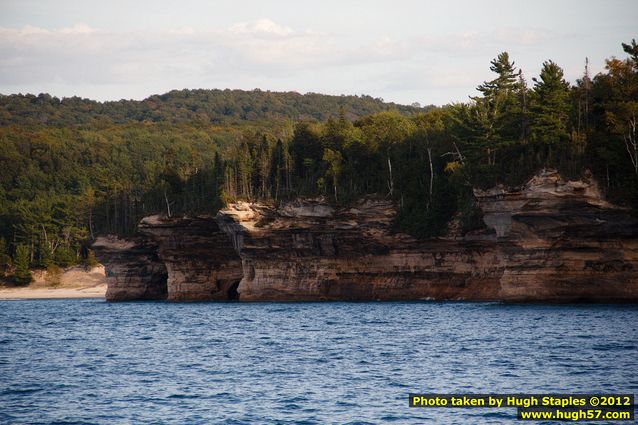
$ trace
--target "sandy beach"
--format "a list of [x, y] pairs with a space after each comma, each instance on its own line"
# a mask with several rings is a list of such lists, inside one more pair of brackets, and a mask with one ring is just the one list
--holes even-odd
[[29, 287], [19, 288], [0, 288], [0, 300], [36, 299], [52, 299], [75, 298], [104, 298], [107, 287], [105, 283], [91, 287], [67, 288], [44, 288], [40, 287], [34, 288]]
[[0, 300], [39, 299], [87, 298], [104, 298], [107, 288], [104, 267], [100, 266], [88, 271], [80, 267], [73, 267], [66, 270], [56, 278], [58, 283], [53, 286], [45, 271], [34, 271], [34, 281], [27, 286], [23, 287], [9, 286], [0, 286]]

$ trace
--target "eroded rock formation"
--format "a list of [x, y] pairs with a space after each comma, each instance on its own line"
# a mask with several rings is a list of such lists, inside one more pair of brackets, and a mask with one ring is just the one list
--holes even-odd
[[484, 222], [493, 229], [497, 237], [496, 243], [503, 266], [503, 273], [499, 279], [501, 289], [499, 299], [511, 301], [600, 302], [638, 302], [638, 221], [629, 215], [628, 211], [605, 202], [602, 198], [594, 180], [564, 181], [555, 171], [545, 171], [531, 179], [522, 191], [510, 192], [500, 187], [487, 192], [477, 191], [475, 194], [484, 213]]
[[242, 277], [241, 260], [231, 244], [228, 236], [220, 230], [214, 218], [208, 217], [163, 219], [157, 215], [143, 218], [139, 226], [139, 232], [158, 246], [158, 256], [165, 265], [167, 273], [167, 300], [178, 301], [220, 300], [237, 299], [237, 287]]
[[451, 234], [447, 237], [422, 241], [390, 232], [390, 222], [395, 210], [389, 201], [368, 199], [349, 209], [336, 211], [318, 201], [299, 201], [277, 210], [258, 205], [242, 203], [233, 204], [219, 213], [220, 226], [231, 235], [242, 257], [244, 275], [239, 288], [243, 300], [282, 300], [436, 299], [571, 302], [581, 301], [612, 302], [638, 302], [638, 223], [626, 211], [604, 202], [593, 180], [573, 182], [563, 180], [555, 171], [543, 171], [520, 190], [511, 192], [499, 187], [486, 192], [476, 191], [475, 195], [484, 217], [486, 229], [463, 236]]
[[94, 245], [97, 258], [105, 264], [108, 284], [107, 301], [144, 300], [198, 301], [203, 300], [226, 300], [238, 298], [237, 288], [242, 276], [241, 262], [227, 235], [220, 230], [214, 218], [209, 217], [165, 219], [159, 216], [150, 216], [143, 219], [138, 226], [138, 235], [128, 240], [124, 240], [112, 237], [100, 237]]
[[394, 211], [393, 205], [389, 201], [368, 199], [349, 209], [334, 212], [320, 201], [300, 201], [276, 210], [253, 204], [237, 203], [220, 212], [218, 217], [221, 227], [232, 235], [241, 254], [244, 273], [239, 289], [242, 300], [312, 300], [421, 299], [425, 298], [448, 299], [465, 298], [496, 299], [496, 274], [488, 267], [477, 268], [477, 260], [486, 265], [498, 262], [494, 248], [479, 241], [460, 244], [455, 241], [438, 240], [421, 243], [405, 235], [392, 235], [389, 230]]
[[[390, 224], [396, 210], [388, 200], [367, 198], [350, 208], [336, 210], [321, 200], [299, 200], [277, 208], [259, 204], [238, 202], [219, 212], [216, 218], [207, 217], [167, 220], [151, 217], [141, 221], [140, 231], [156, 248], [157, 257], [165, 264], [168, 300], [232, 299], [236, 287], [241, 300], [395, 300], [418, 299], [534, 301], [553, 302], [638, 302], [638, 223], [626, 210], [605, 203], [592, 179], [575, 182], [565, 181], [554, 171], [542, 171], [520, 190], [510, 191], [501, 188], [474, 192], [486, 224], [484, 229], [460, 236], [452, 226], [446, 237], [420, 241], [406, 235], [391, 233]], [[125, 277], [113, 279], [112, 295], [119, 294], [128, 280], [139, 295], [142, 279], [134, 280], [128, 266], [119, 266]], [[128, 299], [120, 295], [109, 299]]]
[[157, 245], [147, 238], [139, 236], [126, 240], [111, 236], [107, 237], [99, 237], [93, 245], [96, 255], [105, 267], [105, 272], [108, 285], [106, 295], [106, 300], [117, 301], [146, 300], [159, 300], [166, 299], [167, 293], [166, 279], [167, 273], [164, 263], [159, 259]]

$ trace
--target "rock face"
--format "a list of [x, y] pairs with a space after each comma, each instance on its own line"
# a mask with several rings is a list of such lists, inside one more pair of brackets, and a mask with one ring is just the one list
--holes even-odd
[[[276, 208], [266, 205], [240, 202], [230, 205], [214, 218], [206, 217], [162, 220], [158, 217], [147, 217], [140, 225], [140, 238], [147, 241], [132, 244], [129, 256], [124, 251], [96, 249], [97, 254], [115, 254], [110, 271], [123, 275], [110, 278], [108, 299], [128, 299], [160, 294], [150, 289], [161, 286], [163, 264], [165, 297], [171, 300], [238, 299], [249, 301], [262, 300], [403, 300], [421, 299], [454, 300], [502, 300], [510, 302], [638, 302], [638, 222], [625, 210], [605, 203], [592, 179], [575, 182], [563, 180], [555, 171], [542, 171], [520, 190], [510, 191], [498, 187], [488, 191], [475, 191], [475, 196], [483, 213], [485, 228], [465, 235], [450, 230], [446, 237], [419, 241], [409, 236], [391, 232], [391, 222], [396, 210], [388, 200], [365, 198], [351, 208], [335, 209], [322, 200], [300, 200]], [[143, 266], [137, 274], [151, 273], [136, 277], [136, 261]]]
[[178, 301], [219, 300], [238, 299], [237, 288], [242, 276], [241, 261], [225, 233], [221, 232], [214, 218], [209, 217], [164, 219], [157, 216], [143, 218], [139, 226], [139, 232], [157, 244], [159, 257], [165, 265], [167, 273], [167, 300]]
[[595, 182], [591, 179], [573, 182], [562, 180], [556, 172], [545, 171], [531, 179], [523, 190], [516, 192], [507, 192], [501, 188], [475, 194], [484, 213], [484, 222], [496, 232], [496, 242], [504, 269], [499, 279], [501, 288], [499, 299], [510, 301], [600, 302], [638, 302], [638, 221], [630, 216], [626, 210], [613, 206], [603, 200]]
[[395, 210], [388, 201], [367, 199], [350, 209], [336, 211], [318, 201], [301, 201], [287, 205], [277, 210], [260, 205], [241, 203], [231, 205], [217, 215], [220, 226], [230, 234], [241, 255], [244, 273], [239, 288], [241, 300], [388, 300], [409, 299], [502, 300], [515, 302], [638, 302], [638, 222], [625, 211], [603, 201], [595, 183], [591, 179], [575, 182], [565, 181], [554, 171], [542, 171], [520, 190], [511, 192], [499, 187], [487, 192], [476, 191], [475, 195], [484, 215], [485, 229], [465, 236], [455, 235], [432, 240], [418, 241], [408, 236], [390, 233], [390, 222]]
[[164, 263], [160, 260], [157, 252], [158, 246], [146, 238], [138, 236], [129, 240], [125, 240], [114, 237], [99, 237], [93, 245], [96, 255], [105, 267], [107, 286], [106, 299], [111, 301], [156, 300], [166, 299], [167, 289], [166, 283], [167, 273]]
[[[241, 300], [384, 300], [433, 298], [440, 299], [472, 298], [477, 299], [496, 299], [496, 280], [490, 266], [498, 262], [494, 249], [478, 241], [461, 245], [454, 241], [432, 241], [422, 244], [405, 235], [390, 235], [389, 228], [395, 210], [389, 201], [368, 199], [347, 210], [335, 211], [318, 201], [301, 201], [276, 210], [245, 203], [233, 204], [218, 215], [221, 227], [232, 235], [241, 254], [244, 273], [239, 289]], [[487, 266], [480, 269], [474, 265], [478, 260]]]

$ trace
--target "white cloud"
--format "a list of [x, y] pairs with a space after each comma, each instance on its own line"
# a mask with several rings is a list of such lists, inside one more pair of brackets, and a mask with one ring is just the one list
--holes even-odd
[[[489, 32], [474, 31], [439, 35], [425, 34], [400, 38], [385, 35], [333, 34], [292, 28], [262, 17], [256, 21], [236, 23], [224, 29], [197, 29], [187, 26], [162, 30], [117, 31], [98, 29], [82, 23], [59, 29], [47, 29], [30, 26], [19, 28], [0, 28], [0, 93], [31, 91], [112, 99], [122, 97], [148, 95], [176, 88], [255, 88], [284, 90], [359, 93], [363, 92], [393, 100], [443, 103], [450, 99], [466, 98], [477, 84], [489, 76], [489, 60], [504, 49], [529, 49], [547, 42], [553, 35], [538, 29], [505, 29]], [[435, 94], [435, 99], [428, 98], [428, 94]]]
[[229, 30], [234, 33], [241, 34], [256, 34], [261, 35], [265, 34], [272, 35], [284, 36], [292, 34], [293, 30], [289, 27], [280, 25], [269, 19], [262, 18], [252, 22], [243, 22], [232, 25]]
[[267, 19], [260, 19], [254, 22], [236, 24], [226, 30], [197, 31], [189, 27], [157, 31], [117, 32], [99, 31], [84, 24], [56, 30], [28, 27], [20, 29], [0, 29], [0, 74], [4, 83], [39, 82], [46, 83], [47, 76], [74, 83], [78, 78], [96, 83], [113, 82], [112, 78], [127, 79], [131, 82], [144, 78], [170, 78], [177, 72], [210, 72], [217, 75], [235, 75], [239, 72], [256, 74], [289, 73], [296, 70], [393, 60], [405, 54], [405, 47], [386, 38], [357, 45], [342, 42], [338, 37], [312, 32], [298, 32]]
[[81, 23], [67, 28], [63, 28], [59, 30], [59, 33], [64, 34], [90, 34], [96, 31], [96, 30], [83, 23]]

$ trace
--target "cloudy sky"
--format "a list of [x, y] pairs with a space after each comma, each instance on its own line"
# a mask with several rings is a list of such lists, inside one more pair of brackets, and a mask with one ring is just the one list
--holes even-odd
[[489, 61], [505, 49], [530, 79], [537, 74], [543, 61], [551, 58], [563, 67], [570, 81], [581, 76], [586, 55], [595, 73], [603, 69], [606, 56], [624, 56], [620, 43], [638, 37], [638, 0], [584, 0], [486, 1], [464, 0], [421, 1], [329, 0], [180, 1], [0, 0], [0, 94], [46, 92], [59, 96], [77, 95], [102, 100], [126, 98], [141, 99], [150, 95], [183, 88], [230, 88], [346, 94], [366, 94], [401, 103], [441, 104], [466, 100], [479, 82], [490, 78]]

